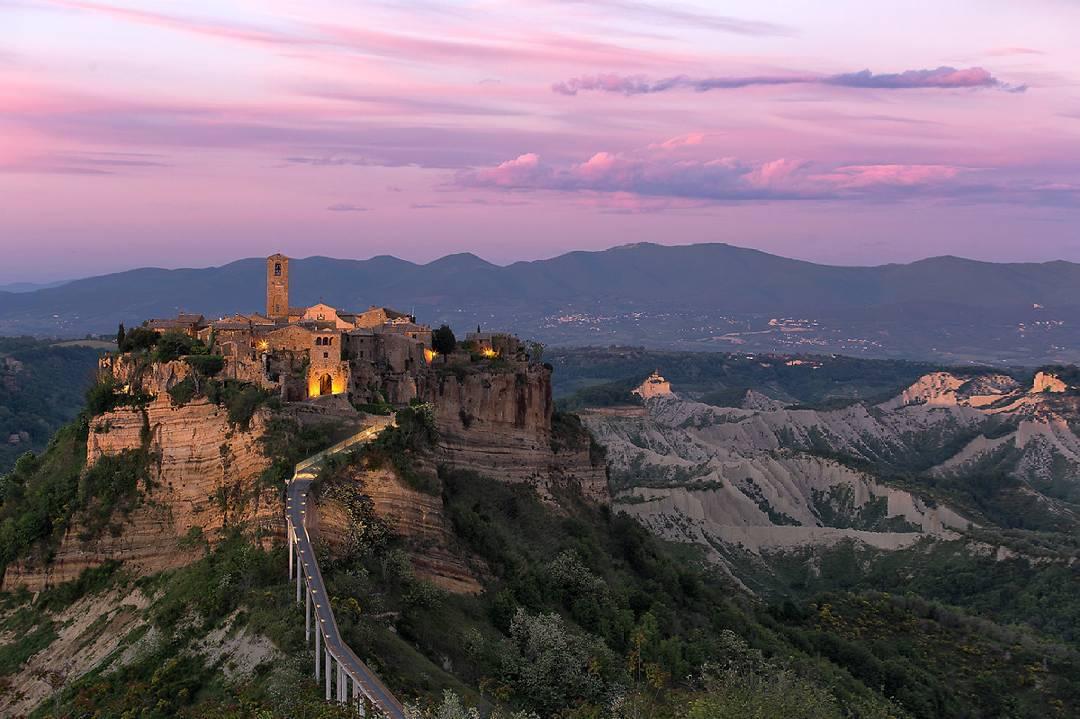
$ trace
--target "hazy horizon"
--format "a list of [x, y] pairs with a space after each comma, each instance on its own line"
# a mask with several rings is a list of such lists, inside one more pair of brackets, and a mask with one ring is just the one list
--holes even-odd
[[[643, 241], [590, 249], [572, 249], [549, 255], [498, 262], [479, 253], [466, 250], [448, 252], [431, 258], [415, 259], [387, 253], [351, 257], [335, 255], [317, 254], [295, 256], [284, 253], [293, 260], [307, 260], [315, 258], [349, 261], [366, 261], [381, 257], [391, 257], [423, 266], [454, 255], [472, 255], [497, 267], [505, 267], [522, 262], [531, 262], [548, 260], [574, 252], [602, 252], [640, 244], [654, 244], [666, 247], [687, 247], [696, 245], [723, 244], [739, 249], [761, 251], [771, 255], [823, 265], [854, 267], [870, 267], [894, 264], [908, 264], [949, 257], [976, 262], [989, 262], [997, 264], [1042, 264], [1061, 261], [1077, 263], [1063, 258], [1053, 258], [1045, 260], [987, 260], [976, 257], [948, 254], [929, 255], [902, 262], [859, 263], [819, 262], [811, 259], [796, 257], [731, 243], [710, 242], [666, 243]], [[261, 259], [280, 250], [272, 247], [268, 252], [258, 255], [226, 258], [219, 262], [204, 264], [177, 264], [173, 265], [155, 264], [144, 264], [118, 267], [88, 274], [44, 279], [38, 281], [21, 279], [13, 280], [6, 279], [0, 273], [0, 291], [5, 291], [4, 287], [19, 285], [41, 285], [40, 290], [88, 278], [146, 269], [176, 270], [217, 268], [239, 262]]]

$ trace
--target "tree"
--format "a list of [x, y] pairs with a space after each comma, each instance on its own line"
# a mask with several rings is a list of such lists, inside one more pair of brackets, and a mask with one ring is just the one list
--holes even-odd
[[122, 349], [124, 346], [126, 337], [126, 333], [124, 323], [120, 322], [116, 338], [117, 349], [122, 351]]
[[520, 607], [511, 621], [509, 641], [505, 643], [502, 659], [504, 677], [514, 686], [515, 690], [543, 715], [550, 716], [581, 703], [595, 701], [600, 698], [605, 684], [598, 669], [607, 663], [606, 649], [601, 641], [592, 636], [574, 631], [560, 615], [554, 613], [531, 615]]
[[158, 333], [153, 330], [146, 327], [136, 327], [125, 334], [124, 346], [117, 348], [122, 352], [129, 352], [141, 350], [147, 350], [153, 347], [158, 341]]
[[155, 361], [163, 363], [178, 359], [187, 355], [197, 355], [205, 353], [205, 345], [200, 341], [179, 330], [171, 330], [161, 335], [156, 346]]
[[453, 352], [457, 344], [455, 336], [451, 328], [448, 325], [444, 324], [432, 332], [432, 349], [440, 355], [447, 355]]

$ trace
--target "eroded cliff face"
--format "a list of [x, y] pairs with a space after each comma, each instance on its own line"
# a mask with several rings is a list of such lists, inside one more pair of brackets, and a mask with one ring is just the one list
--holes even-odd
[[552, 424], [554, 409], [551, 391], [551, 370], [540, 366], [530, 366], [516, 371], [476, 371], [460, 373], [440, 372], [422, 385], [419, 396], [436, 407], [436, 424], [440, 434], [439, 461], [455, 468], [473, 471], [502, 481], [531, 484], [542, 496], [550, 497], [552, 488], [559, 485], [579, 486], [583, 495], [597, 501], [609, 501], [604, 461], [591, 452], [588, 434], [583, 430], [578, 438], [555, 436]]
[[314, 509], [309, 519], [308, 529], [314, 541], [335, 556], [347, 556], [359, 545], [373, 539], [369, 534], [383, 531], [380, 523], [403, 540], [409, 559], [418, 578], [429, 581], [449, 592], [475, 594], [483, 590], [478, 577], [484, 570], [479, 560], [467, 560], [467, 554], [455, 539], [444, 511], [441, 497], [424, 493], [409, 487], [389, 468], [370, 469], [350, 467], [321, 490], [320, 495], [313, 503]]
[[[92, 467], [104, 455], [117, 455], [124, 451], [146, 449], [149, 460], [149, 482], [136, 506], [125, 516], [113, 516], [112, 523], [119, 531], [94, 532], [90, 538], [84, 521], [76, 515], [51, 562], [19, 562], [8, 567], [2, 589], [24, 586], [33, 591], [77, 578], [83, 570], [111, 560], [122, 560], [129, 571], [146, 574], [187, 564], [197, 557], [197, 543], [190, 541], [197, 532], [213, 544], [225, 528], [243, 525], [260, 536], [283, 531], [278, 489], [260, 486], [259, 477], [271, 465], [261, 441], [269, 417], [264, 410], [256, 412], [247, 428], [231, 425], [226, 410], [199, 397], [180, 407], [174, 406], [167, 390], [186, 377], [189, 369], [181, 362], [148, 367], [139, 381], [143, 391], [155, 397], [143, 408], [121, 408], [92, 418], [87, 445], [87, 467]], [[119, 382], [133, 381], [131, 364], [122, 361], [114, 366]]]
[[[271, 464], [262, 440], [270, 420], [268, 410], [258, 409], [247, 426], [231, 424], [227, 410], [197, 395], [178, 406], [169, 391], [190, 378], [201, 381], [184, 361], [146, 365], [128, 355], [104, 359], [101, 367], [125, 391], [150, 398], [141, 406], [120, 408], [92, 418], [86, 448], [88, 469], [105, 457], [136, 449], [149, 457], [147, 483], [129, 512], [114, 514], [108, 531], [92, 531], [78, 515], [50, 559], [10, 564], [3, 581], [3, 589], [21, 586], [36, 590], [77, 578], [83, 570], [120, 559], [130, 572], [145, 574], [184, 565], [197, 557], [200, 536], [214, 544], [229, 527], [240, 527], [266, 538], [283, 535], [280, 490], [259, 480]], [[550, 500], [557, 486], [579, 487], [583, 495], [599, 502], [609, 501], [605, 461], [588, 433], [576, 420], [553, 422], [550, 371], [543, 367], [522, 367], [516, 371], [495, 372], [433, 373], [423, 387], [423, 397], [434, 405], [440, 441], [425, 460], [432, 476], [437, 465], [469, 470], [503, 481], [529, 484]], [[456, 554], [439, 497], [415, 491], [387, 470], [355, 474], [353, 488], [372, 503], [374, 515], [406, 539], [417, 574], [453, 592], [478, 592], [477, 572]], [[352, 499], [328, 496], [315, 522], [329, 545], [347, 548], [358, 529]], [[357, 420], [353, 408], [307, 403], [289, 406], [289, 414], [302, 423]]]
[[1076, 521], [1071, 506], [1053, 499], [1079, 496], [1080, 440], [1073, 429], [1080, 412], [1080, 397], [1039, 376], [1032, 388], [1002, 374], [965, 375], [939, 371], [924, 376], [890, 400], [874, 405], [857, 404], [833, 410], [792, 409], [762, 396], [750, 396], [741, 408], [717, 407], [672, 396], [652, 398], [641, 408], [585, 412], [582, 418], [608, 451], [612, 486], [618, 505], [664, 536], [713, 548], [737, 546], [757, 554], [853, 539], [881, 549], [899, 549], [926, 537], [955, 538], [974, 523], [961, 512], [879, 481], [873, 470], [858, 470], [832, 459], [846, 456], [869, 468], [959, 482], [989, 471], [1005, 471], [1021, 483], [1016, 496], [1036, 496], [1043, 513], [1067, 523]]

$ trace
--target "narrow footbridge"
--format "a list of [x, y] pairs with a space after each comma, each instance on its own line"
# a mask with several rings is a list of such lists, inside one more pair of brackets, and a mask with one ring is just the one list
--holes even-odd
[[340, 635], [306, 526], [308, 490], [325, 460], [334, 455], [347, 451], [376, 437], [392, 420], [369, 428], [297, 464], [287, 492], [286, 509], [290, 581], [296, 580], [296, 602], [305, 606], [305, 638], [309, 645], [314, 634], [314, 672], [316, 680], [324, 679], [326, 700], [351, 706], [363, 717], [370, 706], [373, 711], [391, 719], [405, 719], [405, 712], [401, 704], [364, 662], [360, 660]]

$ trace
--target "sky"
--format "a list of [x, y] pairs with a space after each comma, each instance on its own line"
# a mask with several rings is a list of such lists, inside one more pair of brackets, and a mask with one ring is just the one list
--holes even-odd
[[696, 1], [608, 0], [182, 0], [0, 0], [0, 282], [60, 280], [141, 266], [199, 267], [273, 253], [363, 258], [386, 253], [421, 263], [464, 250], [501, 264], [635, 242], [725, 242], [798, 258], [837, 264], [878, 264], [948, 254], [998, 261], [1080, 260], [1080, 2], [1073, 0], [829, 0]]

